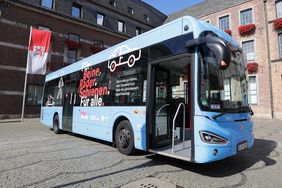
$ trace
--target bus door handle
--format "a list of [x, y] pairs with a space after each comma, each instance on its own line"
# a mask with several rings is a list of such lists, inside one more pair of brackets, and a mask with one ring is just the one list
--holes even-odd
[[172, 137], [172, 149], [171, 153], [174, 154], [174, 151], [175, 147], [174, 149], [175, 144], [174, 140], [175, 136], [175, 122], [179, 112], [180, 109], [183, 105], [183, 150], [185, 146], [185, 123], [186, 125], [185, 118], [185, 105], [184, 103], [180, 103], [178, 106], [177, 110], [173, 119]]

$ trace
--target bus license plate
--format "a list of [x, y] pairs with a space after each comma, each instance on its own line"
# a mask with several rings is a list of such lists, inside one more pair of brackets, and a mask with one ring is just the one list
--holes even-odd
[[239, 143], [237, 147], [237, 151], [240, 151], [248, 148], [248, 145], [246, 141], [244, 142]]

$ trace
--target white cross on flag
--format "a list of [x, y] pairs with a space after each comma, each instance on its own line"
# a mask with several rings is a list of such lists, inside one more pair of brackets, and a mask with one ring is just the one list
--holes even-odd
[[27, 66], [27, 73], [32, 74], [40, 74], [44, 75], [46, 73], [46, 69], [48, 53], [49, 48], [50, 44], [51, 32], [46, 30], [40, 30], [31, 28], [30, 36], [30, 40], [28, 49]]

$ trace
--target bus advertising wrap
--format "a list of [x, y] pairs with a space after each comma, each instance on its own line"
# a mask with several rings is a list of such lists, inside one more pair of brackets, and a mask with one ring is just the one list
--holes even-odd
[[90, 68], [86, 68], [83, 73], [83, 77], [80, 81], [79, 89], [80, 88], [79, 92], [81, 99], [80, 106], [104, 106], [102, 96], [107, 95], [109, 94], [108, 87], [109, 86], [103, 86], [101, 87], [97, 86], [97, 77], [101, 76], [101, 73], [99, 68], [93, 68], [95, 69]]

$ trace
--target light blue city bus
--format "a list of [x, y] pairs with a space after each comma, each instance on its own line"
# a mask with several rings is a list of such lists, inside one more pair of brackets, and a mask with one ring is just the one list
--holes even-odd
[[241, 48], [230, 36], [223, 31], [207, 23], [185, 16], [128, 40], [52, 73], [46, 76], [41, 113], [41, 123], [52, 129], [56, 133], [64, 131], [75, 133], [114, 143], [118, 150], [123, 154], [129, 155], [138, 150], [142, 150], [183, 160], [198, 163], [205, 163], [220, 160], [234, 155], [253, 146], [254, 139], [252, 118], [253, 113], [248, 104], [248, 87], [245, 62]]

